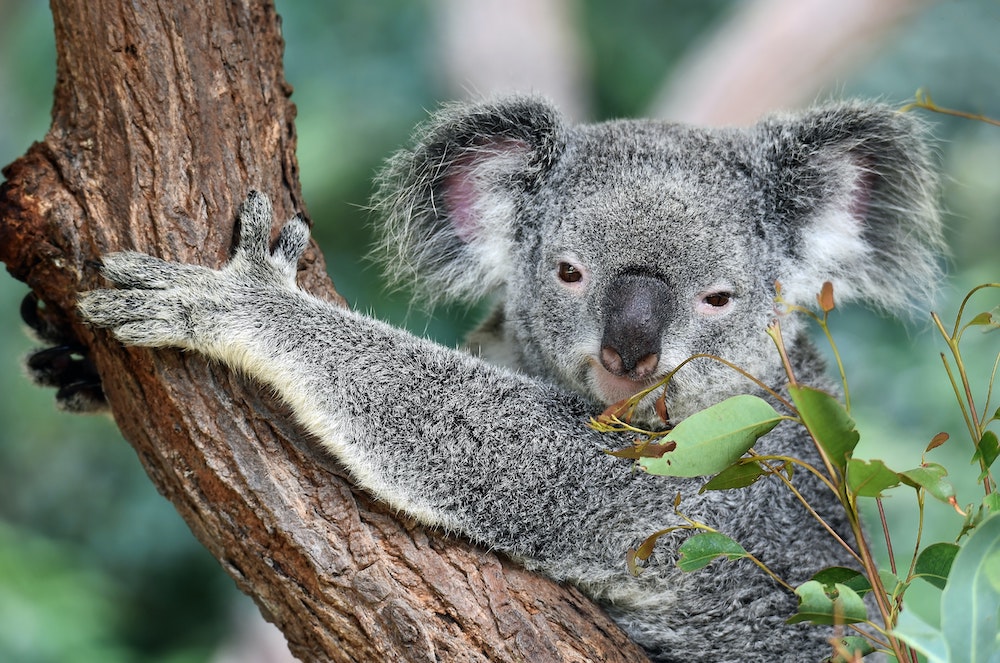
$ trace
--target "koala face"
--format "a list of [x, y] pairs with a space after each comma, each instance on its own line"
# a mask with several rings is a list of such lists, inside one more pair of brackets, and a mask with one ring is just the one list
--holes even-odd
[[[690, 148], [691, 136], [675, 127], [625, 121], [572, 133], [559, 164], [524, 213], [535, 233], [525, 234], [514, 255], [505, 303], [507, 332], [516, 338], [528, 368], [608, 406], [654, 383], [688, 357], [698, 353], [714, 354], [761, 371], [760, 356], [776, 356], [764, 331], [775, 315], [773, 270], [759, 260], [766, 251], [766, 239], [754, 231], [765, 223], [754, 201], [754, 185], [728, 147], [698, 134], [699, 151]], [[725, 371], [713, 371], [711, 361], [699, 360], [678, 374], [671, 396], [680, 404], [712, 390], [718, 398], [746, 383]], [[695, 169], [690, 163], [693, 153], [701, 160]]]
[[[380, 178], [374, 206], [383, 219], [382, 257], [401, 281], [419, 284], [430, 299], [496, 297], [499, 311], [474, 339], [486, 356], [498, 356], [519, 369], [549, 379], [607, 406], [638, 392], [698, 353], [719, 356], [769, 383], [780, 379], [781, 366], [766, 329], [776, 316], [775, 283], [788, 303], [809, 306], [825, 281], [833, 281], [838, 300], [864, 299], [883, 309], [896, 310], [935, 286], [942, 243], [933, 197], [935, 179], [917, 120], [883, 106], [848, 102], [766, 119], [752, 128], [711, 130], [655, 121], [620, 121], [568, 127], [550, 106], [533, 99], [516, 98], [491, 104], [446, 107], [418, 133], [415, 148], [393, 156]], [[702, 358], [685, 365], [672, 380], [666, 404], [676, 419], [749, 388], [747, 379], [718, 362]], [[797, 334], [795, 317], [781, 320], [787, 338]]]

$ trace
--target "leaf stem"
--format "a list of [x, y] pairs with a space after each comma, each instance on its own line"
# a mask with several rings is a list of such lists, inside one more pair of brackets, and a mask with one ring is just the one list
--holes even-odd
[[939, 106], [934, 103], [929, 94], [925, 90], [921, 89], [917, 91], [915, 101], [902, 107], [900, 112], [906, 112], [915, 108], [921, 108], [936, 113], [977, 121], [996, 126], [1000, 126], [1000, 121], [981, 114], [975, 114]]
[[845, 370], [839, 350], [827, 323], [828, 313], [825, 313], [821, 319], [817, 318], [818, 323], [824, 334], [831, 348], [838, 370], [841, 380], [843, 390], [845, 410], [850, 414], [851, 408], [850, 392]]
[[[948, 334], [937, 314], [932, 312], [931, 317], [945, 342], [955, 362], [961, 383], [960, 388], [944, 353], [941, 353], [941, 357], [967, 426], [975, 449], [979, 450], [984, 431], [972, 392], [971, 386], [959, 345], [964, 331], [974, 324], [975, 320], [963, 326], [962, 323], [966, 307], [975, 293], [985, 288], [1000, 288], [1000, 283], [987, 283], [978, 286], [970, 290], [963, 299], [959, 308], [952, 333]], [[979, 454], [979, 464], [983, 475], [983, 490], [988, 497], [992, 492], [992, 482], [986, 461], [982, 454]], [[987, 403], [992, 393], [993, 378], [996, 374], [996, 364], [994, 364], [994, 370], [991, 376]], [[989, 411], [984, 409], [984, 419]]]
[[850, 554], [859, 562], [863, 564], [863, 559], [819, 514], [809, 503], [807, 499], [803, 496], [786, 476], [781, 471], [771, 467], [770, 465], [765, 465], [770, 473], [778, 477], [800, 502], [811, 516]]
[[891, 571], [895, 575], [897, 575], [897, 569], [892, 544], [887, 522], [882, 500], [881, 496], [877, 496], [875, 500], [878, 508], [880, 519], [887, 548]]

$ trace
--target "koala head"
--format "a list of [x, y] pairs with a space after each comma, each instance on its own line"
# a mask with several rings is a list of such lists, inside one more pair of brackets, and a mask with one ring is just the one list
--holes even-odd
[[[696, 353], [711, 353], [733, 362], [765, 380], [779, 380], [781, 366], [765, 329], [776, 316], [775, 283], [788, 303], [810, 306], [825, 280], [833, 282], [838, 301], [858, 299], [888, 311], [900, 310], [935, 286], [942, 236], [934, 202], [935, 180], [918, 120], [881, 105], [841, 103], [769, 118], [748, 129], [706, 129], [650, 120], [626, 120], [569, 127], [552, 107], [532, 98], [514, 98], [506, 101], [446, 107], [419, 130], [413, 149], [396, 153], [380, 176], [374, 205], [383, 218], [381, 256], [390, 273], [402, 283], [415, 283], [430, 300], [496, 297], [497, 311], [478, 338], [486, 354], [504, 355], [513, 366], [549, 379], [606, 405], [636, 393]], [[748, 388], [744, 378], [715, 362], [698, 359], [678, 372], [667, 395], [671, 414], [682, 416]], [[786, 336], [796, 331], [794, 318], [782, 322]]]

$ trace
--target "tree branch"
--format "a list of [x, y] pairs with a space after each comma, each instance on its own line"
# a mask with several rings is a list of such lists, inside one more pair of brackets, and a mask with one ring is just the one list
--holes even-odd
[[[237, 206], [251, 187], [270, 193], [279, 219], [303, 209], [295, 156], [294, 107], [282, 71], [280, 21], [270, 2], [217, 0], [193, 4], [151, 0], [52, 0], [59, 63], [51, 129], [44, 140], [4, 170], [7, 180], [0, 188], [0, 257], [15, 277], [26, 282], [46, 304], [42, 315], [85, 343], [100, 372], [115, 419], [159, 490], [174, 504], [198, 538], [286, 636], [294, 654], [305, 660], [358, 661], [642, 660], [642, 654], [602, 612], [574, 589], [561, 587], [465, 543], [420, 528], [351, 488], [339, 469], [291, 425], [283, 409], [258, 388], [195, 355], [124, 348], [103, 334], [81, 325], [74, 313], [75, 293], [100, 286], [96, 258], [112, 250], [133, 249], [176, 260], [220, 266], [229, 254]], [[302, 286], [323, 297], [337, 299], [319, 251], [312, 245], [300, 270]]]

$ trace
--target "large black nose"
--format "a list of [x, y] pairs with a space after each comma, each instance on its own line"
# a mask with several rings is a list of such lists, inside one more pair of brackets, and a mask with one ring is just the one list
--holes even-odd
[[668, 286], [661, 278], [643, 274], [627, 273], [616, 277], [607, 291], [605, 303], [605, 320], [600, 357], [602, 365], [612, 374], [641, 380], [652, 376], [657, 368], [661, 346], [661, 338], [665, 325], [671, 314], [671, 308]]

